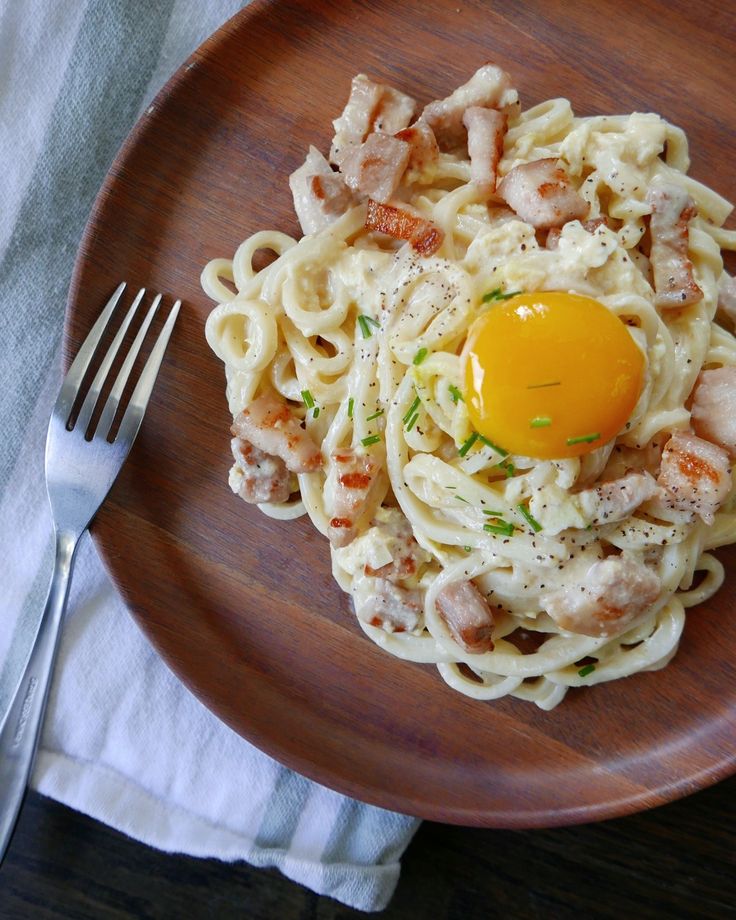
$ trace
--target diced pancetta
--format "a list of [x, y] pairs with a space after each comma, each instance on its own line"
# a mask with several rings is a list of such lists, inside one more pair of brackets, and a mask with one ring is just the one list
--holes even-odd
[[312, 146], [303, 165], [293, 172], [288, 179], [292, 193], [295, 210], [304, 234], [314, 233], [326, 227], [346, 211], [354, 202], [352, 194], [341, 176], [333, 171], [321, 153]]
[[439, 158], [439, 148], [432, 129], [421, 119], [412, 125], [396, 133], [395, 137], [409, 144], [410, 150], [409, 160], [404, 180], [408, 184], [416, 182], [423, 184], [431, 183], [434, 179]]
[[514, 167], [497, 186], [497, 193], [518, 215], [521, 219], [536, 228], [548, 228], [559, 227], [568, 221], [585, 218], [590, 206], [575, 190], [567, 174], [555, 158], [546, 158]]
[[469, 81], [456, 89], [449, 97], [429, 103], [423, 110], [421, 119], [426, 122], [433, 131], [441, 150], [452, 150], [464, 145], [466, 137], [462, 116], [469, 107], [481, 107], [501, 110], [518, 103], [518, 94], [512, 86], [510, 76], [495, 65], [487, 64], [476, 71]]
[[231, 431], [234, 436], [246, 440], [265, 453], [280, 457], [290, 471], [299, 473], [312, 472], [320, 468], [323, 464], [322, 453], [285, 402], [273, 393], [264, 393], [250, 404], [234, 418]]
[[602, 482], [591, 488], [582, 491], [576, 495], [578, 506], [588, 522], [595, 525], [617, 522], [629, 517], [640, 505], [658, 493], [658, 487], [654, 478], [647, 472], [631, 472], [621, 478], [607, 482]]
[[402, 587], [383, 578], [364, 579], [363, 591], [355, 598], [357, 615], [362, 621], [391, 633], [416, 632], [420, 630], [423, 620], [422, 596], [419, 590]]
[[454, 640], [468, 653], [481, 653], [491, 651], [494, 646], [492, 635], [494, 623], [493, 615], [486, 599], [471, 580], [451, 583], [441, 589], [436, 598], [436, 607], [440, 616], [448, 628]]
[[421, 255], [430, 256], [439, 249], [444, 238], [444, 232], [431, 221], [402, 208], [377, 202], [369, 198], [365, 225], [367, 229], [382, 232], [394, 238], [409, 241], [413, 249]]
[[731, 458], [736, 458], [736, 366], [725, 366], [720, 368], [703, 370], [699, 376], [694, 390], [691, 415], [693, 429], [699, 437], [718, 445], [728, 452]]
[[636, 559], [623, 555], [609, 557], [592, 564], [581, 582], [569, 585], [541, 598], [544, 608], [553, 620], [565, 631], [595, 637], [608, 637], [621, 633], [650, 607], [658, 597], [661, 587], [660, 577]]
[[343, 161], [341, 170], [348, 187], [354, 191], [383, 203], [387, 202], [394, 194], [408, 165], [411, 151], [408, 143], [390, 135], [381, 133], [374, 133], [369, 135], [365, 142], [355, 148]]
[[231, 448], [235, 462], [230, 475], [230, 483], [232, 490], [248, 503], [283, 502], [289, 498], [291, 476], [284, 462], [280, 457], [267, 454], [244, 439], [236, 437], [231, 440]]
[[651, 186], [646, 199], [652, 209], [650, 224], [651, 245], [650, 258], [654, 279], [655, 305], [661, 309], [679, 308], [698, 302], [703, 295], [693, 276], [693, 267], [688, 254], [689, 231], [688, 222], [697, 212], [694, 203], [685, 190], [678, 185], [662, 182]]
[[340, 166], [353, 149], [361, 144], [372, 132], [379, 131], [389, 134], [394, 134], [407, 126], [413, 116], [416, 104], [412, 98], [386, 85], [374, 82], [362, 73], [352, 79], [350, 98], [341, 115], [333, 123], [335, 134], [332, 142], [329, 159], [333, 163]]
[[692, 518], [698, 514], [706, 524], [712, 524], [715, 514], [728, 495], [731, 487], [731, 479], [728, 454], [720, 447], [687, 432], [678, 431], [674, 433], [664, 447], [659, 475], [657, 481], [663, 492], [649, 505], [656, 514], [657, 502], [662, 502], [666, 508], [687, 513]]
[[497, 178], [497, 166], [503, 154], [506, 129], [508, 120], [506, 114], [493, 109], [471, 106], [464, 111], [463, 122], [467, 130], [468, 151], [471, 163], [471, 180], [484, 194], [489, 195], [495, 191]]
[[333, 547], [344, 547], [353, 541], [357, 535], [359, 521], [364, 514], [376, 483], [380, 467], [372, 455], [352, 448], [339, 448], [331, 453], [328, 480], [329, 510], [331, 515], [328, 527], [328, 536]]

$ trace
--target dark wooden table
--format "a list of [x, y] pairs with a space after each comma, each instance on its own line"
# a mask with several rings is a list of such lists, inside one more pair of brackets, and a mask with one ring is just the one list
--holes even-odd
[[[402, 877], [393, 900], [381, 917], [387, 920], [489, 920], [493, 918], [583, 920], [590, 917], [641, 920], [648, 918], [736, 918], [736, 777], [679, 802], [642, 814], [592, 825], [537, 831], [491, 831], [424, 823], [404, 857]], [[96, 920], [100, 918], [147, 920], [230, 920], [340, 920], [365, 916], [292, 883], [277, 872], [159, 853], [34, 793], [27, 802], [7, 861], [0, 873], [0, 919], [5, 920]]]

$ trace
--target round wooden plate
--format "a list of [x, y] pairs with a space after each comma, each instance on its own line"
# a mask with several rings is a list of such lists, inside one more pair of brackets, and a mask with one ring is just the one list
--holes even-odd
[[[94, 537], [136, 620], [176, 674], [227, 724], [283, 763], [333, 788], [378, 805], [436, 820], [499, 827], [531, 827], [588, 821], [658, 805], [727, 776], [736, 766], [736, 625], [733, 574], [712, 602], [690, 612], [681, 650], [667, 669], [571, 694], [552, 714], [518, 701], [475, 702], [449, 690], [433, 668], [404, 663], [377, 650], [356, 625], [347, 598], [331, 580], [328, 546], [307, 521], [274, 522], [233, 496], [227, 485], [229, 435], [223, 369], [205, 344], [202, 326], [212, 306], [199, 288], [199, 272], [209, 258], [231, 255], [244, 236], [267, 226], [297, 234], [287, 179], [311, 144], [328, 149], [332, 120], [344, 105], [352, 75], [362, 70], [425, 101], [448, 93], [489, 58], [511, 72], [526, 106], [559, 94], [570, 98], [578, 114], [656, 111], [687, 130], [692, 147], [692, 174], [727, 196], [735, 196], [731, 133], [736, 105], [724, 68], [736, 51], [734, 13], [681, 3], [628, 0], [572, 4], [556, 0], [490, 4], [460, 0], [380, 0], [369, 3], [256, 1], [206, 42], [174, 76], [125, 143], [98, 197], [79, 254], [70, 294], [66, 354], [73, 354], [119, 279], [184, 300], [184, 307], [134, 451], [93, 526]], [[719, 554], [733, 572], [734, 549]]]

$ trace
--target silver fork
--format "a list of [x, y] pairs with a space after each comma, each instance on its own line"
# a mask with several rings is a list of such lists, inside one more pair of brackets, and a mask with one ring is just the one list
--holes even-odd
[[121, 366], [90, 441], [85, 436], [107, 376], [146, 290], [140, 290], [108, 349], [87, 392], [73, 427], [69, 427], [70, 416], [87, 370], [126, 285], [120, 284], [94, 325], [66, 375], [49, 421], [45, 459], [46, 484], [53, 517], [56, 542], [55, 565], [46, 604], [30, 657], [7, 714], [0, 724], [0, 865], [3, 860], [14, 829], [34, 763], [47, 699], [78, 541], [109, 492], [139, 430], [181, 302], [175, 302], [143, 368], [113, 440], [107, 440], [134, 363], [161, 300], [160, 293], [154, 299]]

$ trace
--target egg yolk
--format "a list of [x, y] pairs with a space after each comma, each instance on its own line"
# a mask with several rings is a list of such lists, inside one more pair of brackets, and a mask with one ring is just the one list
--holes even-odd
[[645, 358], [623, 322], [600, 302], [588, 297], [560, 292], [525, 293], [492, 306], [472, 324], [463, 353], [465, 365], [465, 400], [476, 431], [509, 452], [542, 459], [566, 458], [585, 454], [605, 444], [622, 430], [635, 407], [643, 385]]

